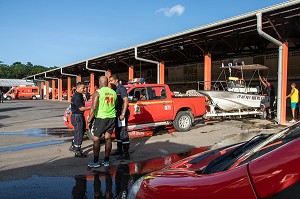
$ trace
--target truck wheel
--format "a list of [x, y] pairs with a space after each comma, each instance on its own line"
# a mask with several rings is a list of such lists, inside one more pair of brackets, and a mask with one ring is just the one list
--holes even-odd
[[13, 99], [9, 96], [5, 99], [7, 100], [11, 100]]
[[183, 132], [188, 131], [192, 125], [192, 119], [191, 114], [190, 114], [186, 111], [182, 111], [177, 114], [175, 119], [173, 123], [174, 128], [178, 131]]
[[38, 98], [36, 96], [32, 96], [32, 100], [36, 100]]

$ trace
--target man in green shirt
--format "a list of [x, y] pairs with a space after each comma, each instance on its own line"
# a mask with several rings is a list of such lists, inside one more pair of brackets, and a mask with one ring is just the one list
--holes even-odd
[[115, 106], [117, 97], [116, 92], [108, 87], [108, 78], [102, 75], [99, 79], [99, 89], [93, 94], [92, 99], [92, 107], [90, 112], [88, 121], [90, 130], [94, 132], [93, 146], [94, 160], [87, 165], [90, 167], [100, 167], [99, 159], [100, 145], [100, 137], [105, 133], [105, 156], [104, 160], [102, 164], [107, 167], [109, 166], [109, 158], [112, 146], [111, 139], [111, 135], [113, 131], [115, 124], [115, 119], [116, 115]]

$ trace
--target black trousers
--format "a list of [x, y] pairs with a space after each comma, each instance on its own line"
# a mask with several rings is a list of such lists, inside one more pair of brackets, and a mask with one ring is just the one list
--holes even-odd
[[76, 147], [80, 147], [82, 143], [83, 139], [83, 137], [85, 130], [85, 123], [84, 116], [81, 114], [72, 114], [71, 117], [71, 122], [74, 127], [74, 146]]
[[274, 108], [275, 97], [270, 97], [269, 100], [270, 100], [270, 104], [271, 118], [274, 118], [275, 117]]
[[128, 127], [128, 123], [129, 113], [126, 113], [124, 118], [125, 120], [125, 126], [123, 126], [119, 127], [118, 122], [118, 120], [122, 112], [121, 111], [117, 111], [116, 115], [115, 126], [115, 134], [116, 136], [118, 149], [120, 149], [122, 147], [125, 152], [127, 152], [129, 148], [129, 142]]

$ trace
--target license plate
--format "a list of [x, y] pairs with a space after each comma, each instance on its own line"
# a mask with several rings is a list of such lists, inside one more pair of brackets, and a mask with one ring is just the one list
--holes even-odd
[[67, 117], [63, 116], [63, 120], [66, 122], [68, 122], [68, 121]]

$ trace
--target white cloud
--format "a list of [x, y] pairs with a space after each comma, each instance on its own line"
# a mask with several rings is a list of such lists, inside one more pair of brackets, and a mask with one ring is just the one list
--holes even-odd
[[179, 4], [180, 5], [176, 5], [170, 8], [161, 8], [156, 11], [156, 13], [160, 13], [160, 12], [164, 13], [164, 15], [168, 17], [173, 17], [171, 16], [176, 15], [180, 16], [184, 13], [185, 9], [185, 7], [183, 7], [183, 6]]

